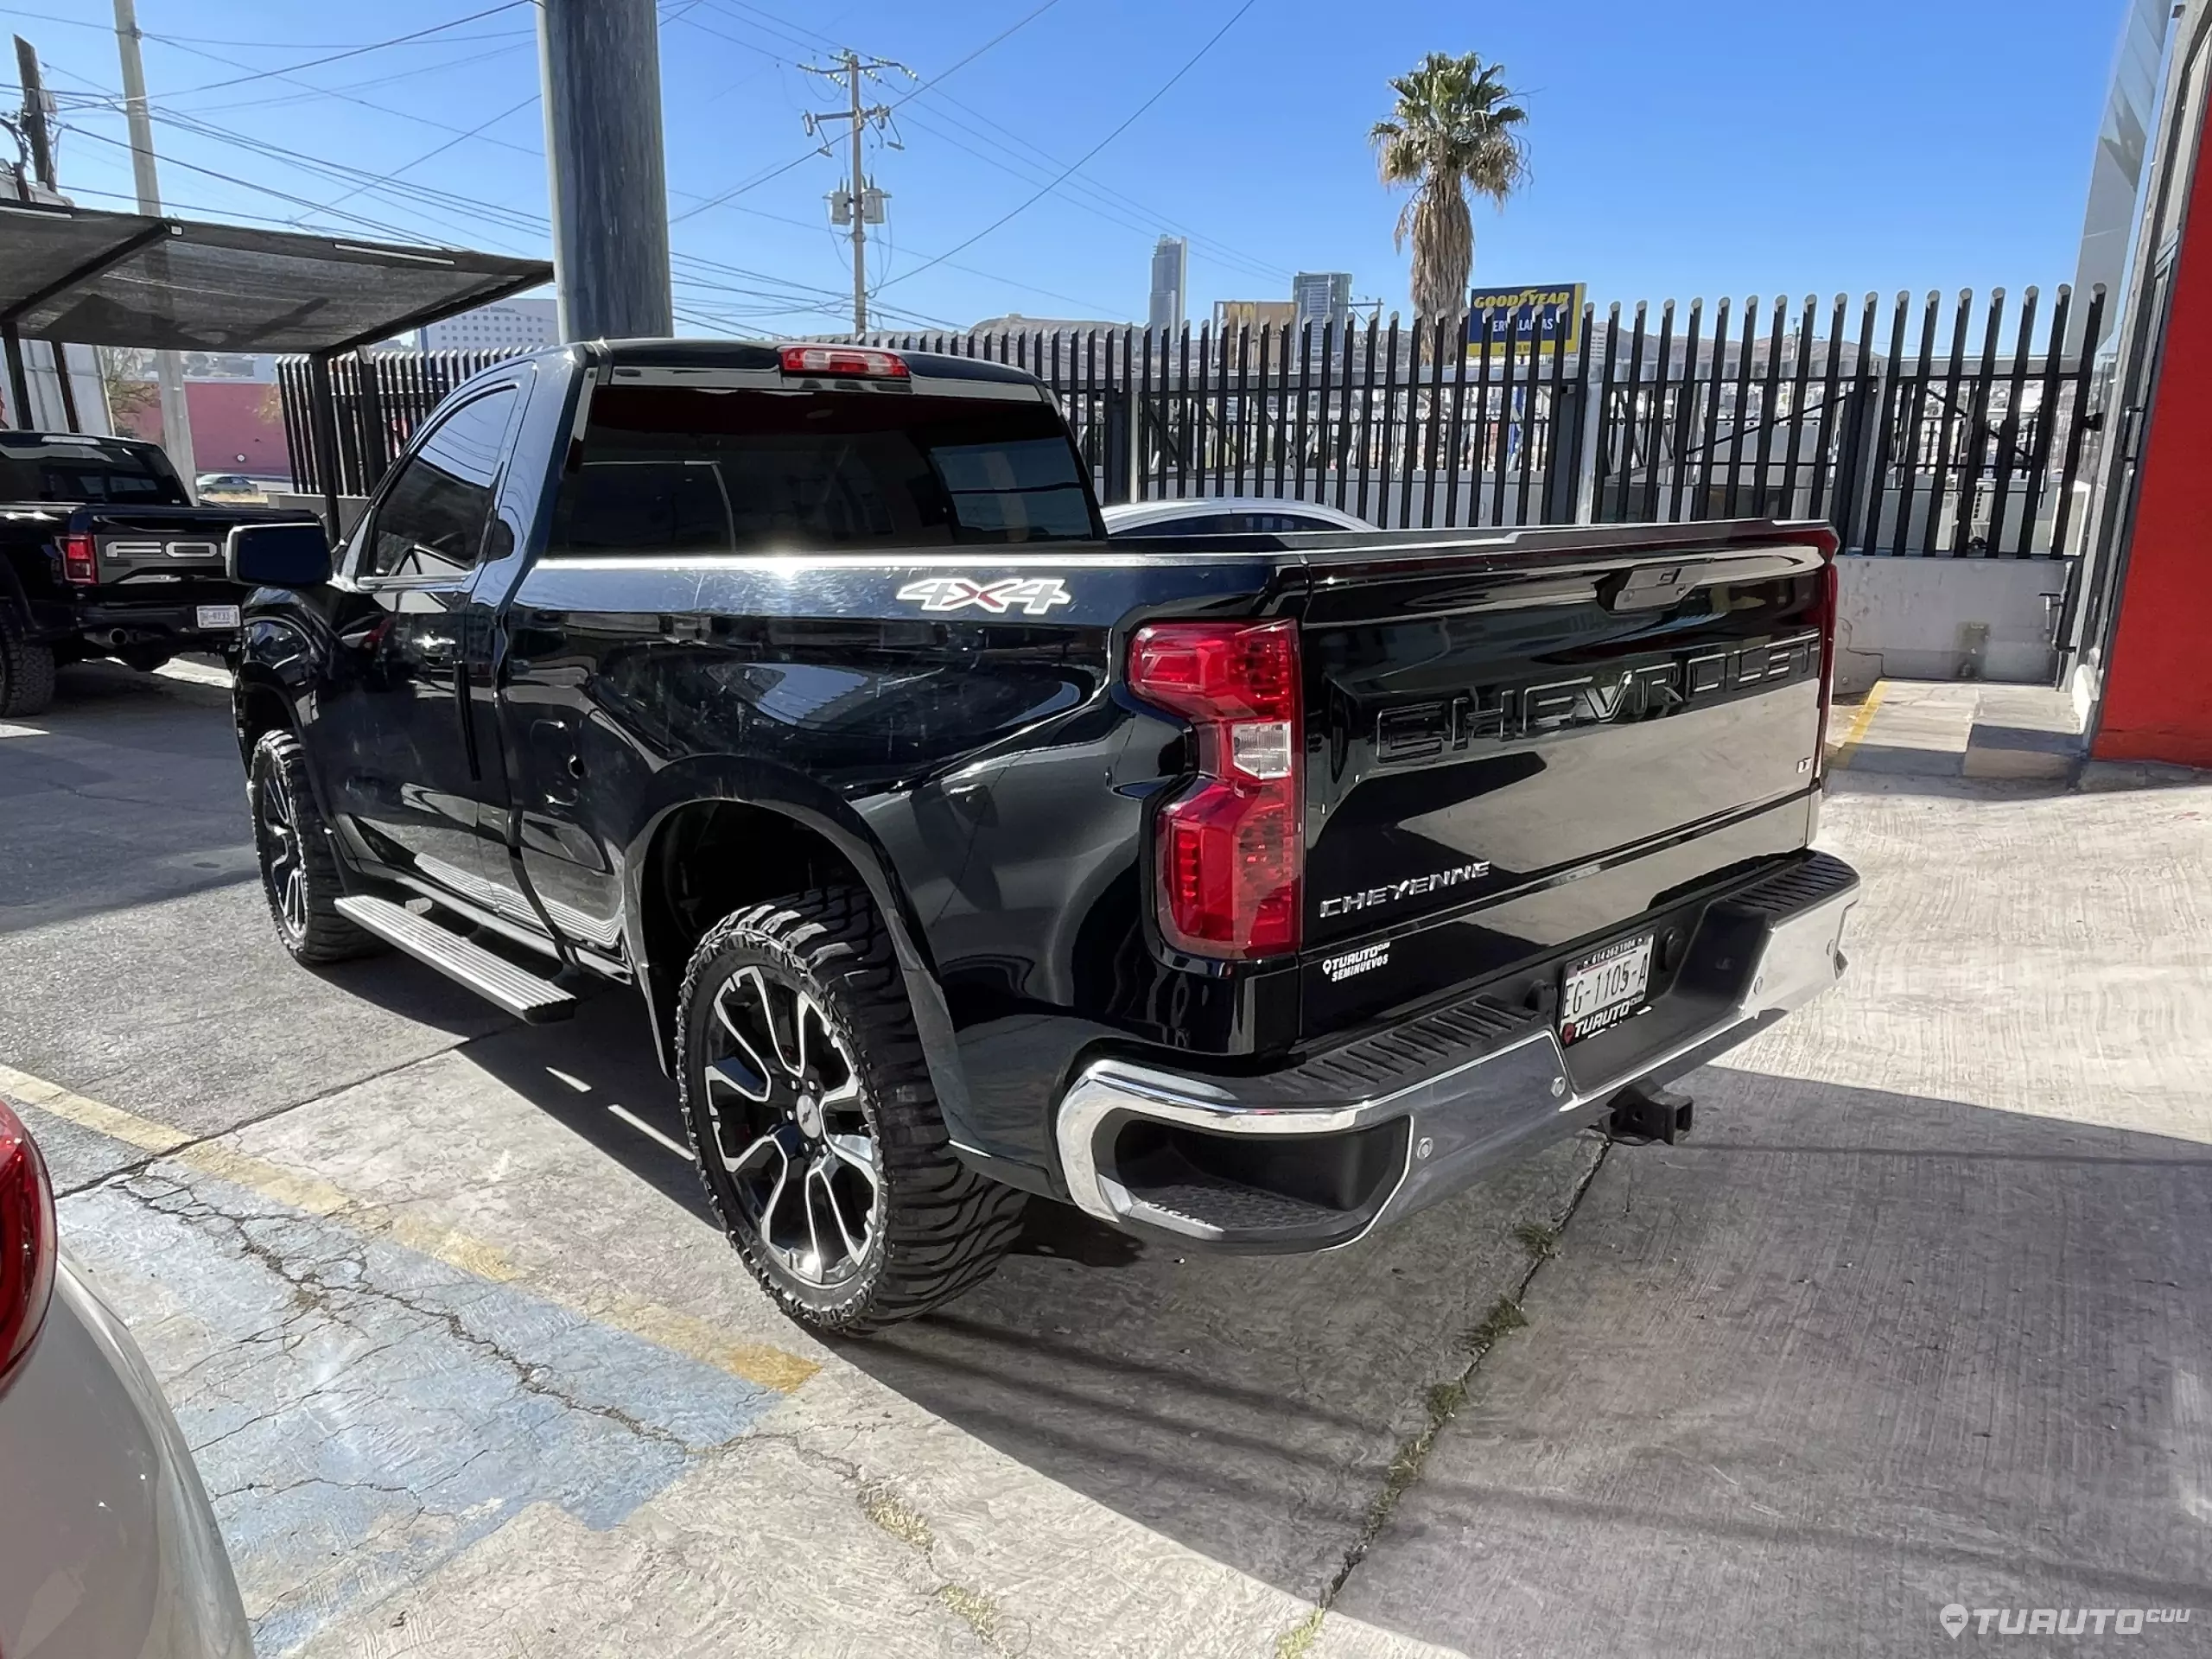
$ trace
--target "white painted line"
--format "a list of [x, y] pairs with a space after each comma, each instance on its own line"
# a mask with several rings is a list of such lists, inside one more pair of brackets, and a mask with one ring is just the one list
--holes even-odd
[[197, 662], [188, 657], [173, 659], [153, 671], [156, 675], [181, 682], [229, 690], [232, 684], [232, 677], [227, 669]]
[[607, 1107], [609, 1113], [640, 1132], [665, 1148], [688, 1160], [696, 1161], [692, 1151], [616, 1103]]
[[47, 729], [16, 724], [0, 722], [0, 739], [13, 737], [40, 736], [51, 734]]

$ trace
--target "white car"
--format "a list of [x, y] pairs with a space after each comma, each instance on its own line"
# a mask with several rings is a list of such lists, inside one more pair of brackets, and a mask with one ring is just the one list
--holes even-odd
[[202, 502], [265, 505], [268, 498], [264, 486], [253, 477], [237, 474], [202, 474], [195, 480], [194, 496]]
[[51, 1186], [42, 1159], [18, 1116], [0, 1102], [0, 1655], [14, 1659], [252, 1659], [251, 1631], [209, 1502], [174, 1415], [133, 1339], [59, 1249]]
[[1102, 517], [1110, 538], [1198, 535], [1281, 533], [1373, 530], [1373, 524], [1339, 509], [1294, 499], [1222, 497], [1160, 499], [1103, 507]]

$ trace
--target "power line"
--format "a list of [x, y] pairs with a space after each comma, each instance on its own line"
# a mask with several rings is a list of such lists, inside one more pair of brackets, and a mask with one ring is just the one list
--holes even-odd
[[[485, 240], [486, 219], [536, 238], [548, 228], [545, 218], [451, 192], [401, 181], [397, 176], [526, 106], [535, 94], [474, 129], [457, 129], [412, 112], [346, 97], [346, 101], [455, 135], [449, 142], [383, 174], [258, 139], [163, 104], [152, 112], [165, 124], [216, 142], [232, 144], [350, 187], [346, 194], [321, 202], [199, 163], [179, 161], [175, 164], [194, 173], [300, 208], [289, 219], [242, 212], [241, 217], [297, 226], [321, 215], [402, 242], [447, 245]], [[709, 287], [774, 301], [793, 311], [830, 313], [833, 290], [690, 254], [677, 253], [677, 261], [703, 270], [776, 285], [771, 289], [742, 289], [710, 282]], [[340, 212], [340, 205], [362, 194], [396, 198], [413, 211], [441, 220], [435, 239], [415, 230], [355, 212]], [[955, 266], [981, 278], [1083, 306], [1090, 302], [971, 266]], [[887, 316], [929, 327], [951, 329], [957, 325], [901, 307], [884, 306]], [[92, 93], [67, 95], [115, 108], [118, 94], [87, 79]], [[798, 226], [801, 222], [748, 208], [741, 211]], [[122, 149], [115, 139], [78, 127], [94, 141]], [[315, 94], [344, 97], [332, 89], [309, 87]], [[437, 208], [465, 216], [458, 226]], [[237, 212], [195, 206], [193, 211]], [[536, 156], [542, 152], [502, 144]], [[529, 257], [537, 251], [508, 249]], [[823, 297], [810, 303], [799, 296], [810, 295]]]
[[[1255, 274], [1284, 278], [1293, 274], [1288, 268], [1274, 265], [1210, 236], [1198, 232], [1127, 193], [1078, 173], [1068, 181], [1071, 188], [1090, 192], [1105, 202], [1143, 216], [1149, 225], [1178, 232], [1215, 258], [1227, 264], [1244, 265]], [[1021, 147], [1052, 168], [1064, 165], [1058, 157], [1038, 143], [947, 92], [942, 99], [1006, 139]], [[939, 108], [931, 112], [932, 119], [950, 120], [987, 143], [995, 142], [988, 134]]]
[[[324, 214], [349, 226], [399, 241], [447, 245], [486, 241], [486, 220], [538, 238], [550, 228], [544, 217], [429, 186], [398, 181], [396, 175], [435, 154], [434, 150], [385, 174], [353, 167], [219, 125], [199, 116], [159, 105], [151, 111], [162, 123], [206, 139], [235, 146], [351, 187], [348, 194], [318, 203], [254, 180], [180, 160], [178, 167], [293, 205], [301, 211], [286, 219], [196, 204], [188, 211], [227, 213], [272, 224], [299, 226]], [[726, 283], [709, 284], [721, 290], [783, 302], [789, 311], [834, 314], [834, 290], [680, 251], [671, 256], [681, 265], [777, 285], [777, 289], [734, 288]], [[397, 199], [416, 213], [429, 213], [438, 223], [437, 238], [361, 213], [338, 212], [340, 204], [361, 193]], [[971, 266], [955, 265], [969, 275], [1093, 309], [1089, 301]], [[887, 316], [932, 328], [954, 329], [958, 325], [901, 307], [879, 305]], [[114, 109], [119, 95], [87, 79], [92, 92], [67, 96], [97, 100], [100, 107]], [[401, 110], [384, 110], [387, 114], [456, 133], [454, 144], [472, 135]], [[805, 222], [748, 207], [735, 210], [804, 230]], [[537, 257], [540, 250], [494, 244], [521, 257]], [[103, 144], [117, 143], [103, 135], [73, 127]], [[791, 303], [795, 296], [822, 296], [821, 302]], [[493, 119], [504, 118], [524, 105], [517, 105]]]
[[[671, 219], [671, 225], [725, 204], [827, 152], [826, 147], [814, 149], [704, 200]], [[890, 106], [894, 109], [942, 81], [998, 44], [1056, 3], [1058, 0], [1048, 0], [1017, 22]], [[742, 6], [742, 0], [712, 0], [719, 10], [734, 4]], [[743, 6], [743, 10], [756, 11], [756, 8]], [[827, 37], [816, 36], [827, 45]]]
[[[397, 197], [417, 214], [439, 206], [468, 216], [455, 235], [448, 220], [444, 240], [435, 242], [416, 230], [317, 203], [255, 180], [193, 162], [176, 161], [178, 168], [306, 209], [300, 219], [317, 213], [396, 242], [444, 246], [499, 242], [485, 235], [486, 219], [541, 241], [550, 228], [545, 217], [407, 181], [264, 141], [162, 106], [151, 111], [166, 124], [208, 140], [233, 145], [340, 182], [358, 183], [365, 193]], [[754, 309], [760, 317], [835, 315], [838, 296], [831, 290], [679, 251], [672, 257], [683, 270], [677, 279], [683, 285], [769, 302]], [[886, 307], [886, 314], [908, 325], [950, 330], [957, 325], [905, 308]], [[278, 223], [268, 215], [195, 205], [193, 209]], [[120, 95], [73, 73], [111, 109]], [[766, 289], [736, 284], [694, 272], [703, 271], [775, 285]], [[73, 129], [100, 143], [123, 149], [116, 140], [86, 129]], [[536, 257], [540, 249], [506, 249], [524, 257]], [[360, 234], [359, 231], [340, 230], [337, 234]]]
[[[168, 156], [163, 157], [163, 165], [177, 168], [291, 203], [314, 212], [322, 211], [316, 203], [272, 187]], [[416, 232], [411, 232], [360, 215], [334, 212], [334, 216], [383, 234], [421, 245], [437, 245]], [[130, 144], [86, 129], [76, 129], [82, 136], [118, 149], [130, 150]]]
[[1042, 3], [1011, 25], [899, 99], [893, 100], [893, 108], [897, 109], [933, 90], [959, 70], [982, 56], [1058, 3], [1060, 0], [1044, 0]]
[[467, 16], [389, 39], [353, 48], [276, 69], [257, 72], [230, 79], [180, 90], [179, 95], [191, 95], [270, 78], [282, 78], [302, 70], [416, 41], [529, 3], [533, 0], [502, 0], [499, 3]]
[[[410, 161], [391, 169], [384, 176], [390, 179], [409, 171], [471, 138], [480, 137], [486, 129], [504, 120], [537, 102], [541, 94], [534, 92], [471, 130], [459, 134]], [[326, 206], [324, 210], [352, 199], [370, 188], [361, 184]]]
[[[339, 182], [358, 183], [366, 194], [397, 197], [419, 213], [441, 207], [469, 216], [461, 227], [460, 243], [486, 240], [484, 220], [541, 238], [550, 232], [545, 217], [407, 181], [257, 139], [163, 107], [152, 112], [165, 123], [207, 138], [232, 144]], [[839, 296], [833, 290], [679, 251], [671, 257], [678, 263], [710, 271], [778, 286], [774, 289], [737, 288], [704, 277], [686, 277], [690, 281], [728, 291], [785, 302], [791, 311], [827, 311]], [[320, 212], [401, 241], [428, 242], [423, 233], [357, 213], [340, 212], [257, 181], [189, 162], [177, 162], [178, 166], [307, 208], [302, 218]], [[894, 306], [886, 312], [934, 327], [954, 327], [941, 319]], [[86, 135], [112, 146], [118, 141], [89, 131]], [[816, 296], [816, 300], [790, 303], [795, 296]], [[536, 251], [508, 249], [531, 257]]]
[[[1090, 181], [1071, 177], [1067, 185], [1093, 191], [1101, 198], [1096, 201], [1061, 191], [1063, 201], [1118, 227], [1150, 236], [1160, 229], [1181, 230], [1174, 221], [1137, 203], [1126, 207], [1110, 198], [1114, 194]], [[1034, 184], [1045, 169], [1024, 157], [1018, 162], [969, 143], [956, 134], [909, 112], [906, 118], [925, 132], [1027, 183]], [[1185, 233], [1213, 259], [1248, 275], [1274, 282], [1289, 276], [1287, 268], [1274, 267], [1211, 238]], [[1050, 168], [1064, 165], [1042, 149], [1036, 151]], [[985, 135], [976, 133], [980, 141], [990, 142]], [[943, 111], [935, 111], [932, 117], [943, 117]]]
[[[683, 285], [776, 302], [774, 309], [763, 309], [761, 315], [838, 315], [842, 297], [834, 292], [692, 256], [677, 254], [677, 261], [783, 285], [785, 291], [746, 288], [683, 273], [677, 278]], [[316, 212], [329, 211], [332, 216], [396, 241], [426, 246], [449, 246], [454, 244], [433, 242], [418, 232], [362, 215], [324, 209], [308, 200], [262, 182], [169, 156], [164, 163]], [[930, 315], [898, 308], [885, 308], [887, 315], [932, 328], [953, 329], [956, 326]], [[118, 148], [128, 149], [128, 144], [88, 130], [83, 135]], [[239, 213], [241, 217], [277, 222], [258, 214]], [[234, 209], [196, 208], [193, 211], [238, 212]], [[92, 194], [112, 196], [112, 192], [86, 191]], [[297, 158], [297, 165], [311, 166], [306, 158]], [[336, 170], [340, 164], [320, 163]]]
[[736, 46], [767, 59], [772, 65], [791, 64], [792, 60], [783, 57], [755, 43], [713, 28], [694, 16], [685, 15], [673, 21], [681, 21], [697, 31]]
[[[401, 82], [416, 84], [426, 78], [493, 60], [524, 48], [523, 41], [513, 44], [332, 86], [323, 86], [286, 76], [284, 83], [303, 90], [252, 99], [226, 98], [214, 106], [226, 113], [252, 109], [275, 109], [309, 102], [318, 97], [329, 97], [360, 104], [365, 107], [404, 115], [407, 113], [348, 96], [358, 92]], [[216, 62], [237, 62], [202, 53]], [[174, 44], [170, 37], [161, 37], [162, 44]]]
[[[740, 0], [708, 0], [715, 10], [734, 21], [781, 36], [799, 50], [811, 53], [825, 48], [837, 48], [840, 43], [827, 36]], [[738, 16], [739, 12], [749, 13], [751, 16]]]
[[1179, 83], [1258, 1], [1243, 0], [1236, 11], [1160, 87], [1123, 120], [1052, 181], [1006, 213], [947, 252], [917, 267], [893, 281], [904, 282], [922, 273], [995, 232], [1054, 189], [1123, 132]]
[[816, 147], [791, 160], [759, 175], [717, 195], [703, 200], [696, 206], [670, 218], [671, 226], [725, 204], [814, 159], [830, 154], [826, 143]]
[[[465, 136], [480, 136], [484, 127], [466, 130], [416, 113], [355, 97], [340, 89], [322, 87], [293, 79], [289, 73], [272, 72], [276, 78], [306, 89], [311, 95], [332, 98], [381, 113], [416, 122], [437, 130]], [[235, 60], [188, 46], [174, 37], [148, 34], [145, 38], [176, 47], [195, 56], [236, 67], [249, 67]], [[498, 55], [513, 48], [508, 48], [455, 60], [452, 63], [410, 71], [403, 78], [408, 79]], [[542, 150], [488, 137], [483, 142], [542, 160]], [[225, 111], [244, 106], [226, 101]]]
[[[290, 41], [188, 36], [157, 36], [142, 30], [147, 39], [162, 39], [167, 43], [190, 41], [197, 44], [238, 47], [250, 49], [327, 51], [355, 49], [355, 43]], [[16, 7], [0, 6], [0, 15], [21, 17], [42, 22], [112, 34], [113, 23], [45, 13]], [[450, 38], [467, 41], [502, 38], [530, 33], [526, 31], [502, 31]], [[404, 41], [367, 43], [358, 48], [362, 50], [376, 49], [384, 45], [407, 43]]]

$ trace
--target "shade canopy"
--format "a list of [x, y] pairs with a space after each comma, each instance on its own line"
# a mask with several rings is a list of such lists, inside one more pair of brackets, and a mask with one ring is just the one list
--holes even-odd
[[22, 337], [110, 346], [256, 353], [333, 353], [367, 345], [552, 280], [550, 264], [464, 251], [414, 247], [174, 219], [13, 201], [0, 203], [0, 327]]

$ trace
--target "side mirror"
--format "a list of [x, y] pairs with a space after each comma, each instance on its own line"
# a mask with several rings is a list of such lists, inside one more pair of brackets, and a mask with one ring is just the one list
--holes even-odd
[[228, 532], [225, 555], [226, 573], [233, 580], [251, 586], [289, 588], [308, 588], [327, 582], [333, 575], [332, 550], [321, 523], [279, 523], [238, 525]]

